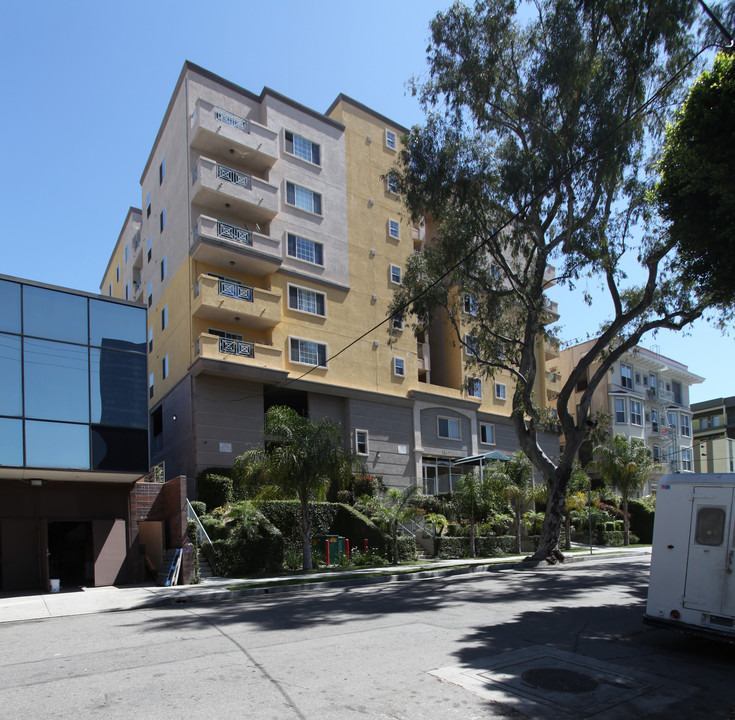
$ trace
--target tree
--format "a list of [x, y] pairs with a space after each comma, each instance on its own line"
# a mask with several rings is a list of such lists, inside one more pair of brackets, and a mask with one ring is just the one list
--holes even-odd
[[565, 550], [571, 550], [571, 516], [572, 512], [579, 512], [584, 508], [588, 501], [586, 493], [590, 491], [590, 487], [591, 479], [582, 468], [580, 461], [575, 461], [570, 479], [565, 506], [564, 529], [565, 527]]
[[377, 517], [387, 528], [392, 537], [393, 564], [397, 565], [399, 560], [398, 543], [398, 525], [415, 516], [419, 512], [414, 503], [415, 497], [419, 491], [418, 486], [412, 485], [402, 490], [395, 488], [390, 488], [382, 496], [365, 498], [366, 505], [374, 512]]
[[330, 483], [344, 478], [350, 472], [350, 459], [343, 449], [340, 428], [326, 418], [314, 421], [300, 415], [291, 408], [283, 406], [273, 406], [266, 411], [264, 431], [265, 447], [252, 449], [239, 456], [235, 462], [234, 472], [248, 487], [249, 493], [272, 498], [277, 497], [298, 498], [301, 508], [301, 534], [304, 571], [312, 569], [310, 537], [311, 533], [309, 502], [323, 498]]
[[712, 70], [704, 72], [693, 85], [683, 106], [676, 116], [675, 123], [667, 128], [663, 156], [659, 165], [661, 178], [654, 190], [653, 197], [663, 218], [669, 223], [668, 231], [679, 245], [682, 272], [691, 279], [700, 294], [709, 294], [716, 303], [731, 303], [735, 295], [735, 215], [735, 67], [735, 55], [719, 53], [715, 59]]
[[463, 476], [456, 482], [453, 495], [458, 513], [470, 521], [470, 557], [474, 558], [476, 554], [475, 545], [475, 526], [477, 521], [487, 516], [491, 505], [491, 492], [489, 476], [480, 480], [476, 473], [472, 472]]
[[496, 472], [500, 474], [505, 480], [504, 497], [511, 505], [513, 509], [516, 534], [516, 550], [519, 555], [522, 551], [521, 533], [523, 509], [541, 498], [545, 493], [545, 486], [535, 486], [533, 482], [533, 466], [525, 454], [519, 451], [507, 462], [497, 466]]
[[650, 450], [646, 446], [644, 441], [638, 438], [629, 438], [623, 434], [617, 434], [607, 444], [596, 446], [595, 451], [596, 460], [600, 473], [608, 485], [621, 494], [623, 503], [624, 523], [624, 544], [629, 546], [629, 524], [628, 501], [632, 494], [642, 489], [653, 467], [653, 463]]
[[[430, 243], [407, 259], [403, 283], [394, 296], [388, 315], [415, 318], [414, 329], [419, 333], [436, 321], [451, 323], [458, 343], [469, 349], [468, 372], [489, 377], [501, 371], [513, 377], [512, 418], [520, 446], [539, 471], [548, 489], [542, 539], [532, 559], [553, 562], [563, 558], [558, 546], [572, 464], [584, 440], [593, 393], [615, 362], [652, 330], [684, 328], [704, 313], [712, 300], [698, 293], [677, 263], [677, 242], [652, 220], [646, 193], [652, 184], [650, 154], [657, 149], [668, 107], [680, 100], [695, 42], [695, 3], [688, 0], [579, 0], [539, 0], [531, 18], [521, 23], [512, 0], [478, 0], [472, 9], [458, 2], [432, 20], [428, 79], [413, 86], [428, 114], [425, 126], [412, 128], [392, 174], [415, 222], [425, 216]], [[589, 351], [570, 372], [556, 400], [557, 419], [563, 434], [563, 451], [557, 460], [545, 453], [538, 440], [547, 418], [533, 396], [537, 376], [545, 371], [539, 350], [550, 338], [547, 290], [553, 281], [550, 265], [556, 266], [556, 282], [573, 288], [582, 278], [606, 291], [611, 311]], [[588, 381], [578, 405], [569, 401], [581, 379]], [[474, 314], [462, 314], [460, 304], [467, 295], [474, 299]], [[633, 237], [635, 228], [642, 228], [642, 238]]]

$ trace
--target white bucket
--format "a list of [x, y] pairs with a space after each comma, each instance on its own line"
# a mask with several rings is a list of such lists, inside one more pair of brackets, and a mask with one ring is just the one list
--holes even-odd
[[60, 579], [51, 579], [49, 580], [50, 588], [50, 592], [52, 593], [56, 593], [60, 592]]

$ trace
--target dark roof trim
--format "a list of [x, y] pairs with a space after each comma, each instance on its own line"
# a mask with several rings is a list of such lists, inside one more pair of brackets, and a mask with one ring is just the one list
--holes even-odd
[[405, 135], [409, 133], [409, 129], [385, 116], [378, 112], [342, 93], [340, 93], [327, 110], [326, 114], [332, 112], [339, 102], [343, 101], [371, 115], [382, 122], [399, 130]]

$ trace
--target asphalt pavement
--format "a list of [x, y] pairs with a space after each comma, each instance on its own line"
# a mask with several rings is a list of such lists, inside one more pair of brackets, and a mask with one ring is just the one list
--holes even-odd
[[[62, 589], [57, 593], [0, 594], [0, 623], [36, 620], [48, 618], [132, 610], [176, 604], [229, 601], [242, 596], [302, 592], [318, 592], [320, 588], [373, 583], [406, 582], [433, 577], [497, 571], [511, 567], [518, 568], [531, 567], [523, 562], [525, 555], [511, 557], [428, 561], [414, 564], [316, 572], [255, 579], [218, 577], [210, 578], [199, 584], [164, 587], [153, 585], [131, 585]], [[596, 563], [621, 556], [650, 556], [651, 547], [623, 548], [599, 548], [593, 548], [592, 553], [582, 552], [567, 554], [565, 564], [586, 563], [592, 571]]]

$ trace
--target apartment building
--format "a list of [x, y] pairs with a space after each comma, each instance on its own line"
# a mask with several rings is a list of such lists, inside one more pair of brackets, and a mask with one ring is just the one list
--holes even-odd
[[[274, 404], [287, 404], [314, 417], [328, 417], [341, 424], [346, 447], [363, 457], [369, 470], [398, 488], [419, 481], [432, 492], [450, 488], [453, 460], [495, 448], [510, 452], [518, 448], [509, 419], [512, 388], [511, 378], [468, 379], [464, 371], [464, 351], [441, 322], [420, 337], [386, 317], [393, 289], [401, 283], [405, 258], [431, 240], [429, 227], [408, 223], [389, 174], [406, 128], [341, 94], [323, 115], [267, 88], [257, 95], [188, 62], [184, 65], [141, 178], [142, 210], [130, 209], [101, 283], [102, 292], [143, 302], [148, 308], [148, 382], [152, 463], [164, 462], [166, 478], [182, 474], [192, 478], [208, 467], [229, 467], [241, 452], [261, 442], [265, 410]], [[539, 397], [547, 397], [544, 376], [536, 387]], [[551, 453], [558, 440], [551, 433], [544, 440]], [[387, 322], [396, 333], [389, 344]]]
[[691, 404], [693, 416], [694, 456], [695, 471], [705, 473], [735, 473], [735, 396], [724, 398], [717, 398]]
[[[640, 345], [617, 361], [595, 391], [591, 406], [592, 415], [605, 410], [610, 416], [610, 429], [613, 435], [621, 433], [644, 440], [650, 449], [654, 460], [664, 466], [666, 472], [694, 472], [692, 441], [692, 411], [689, 404], [689, 390], [691, 385], [703, 382], [704, 378], [688, 371], [687, 366]], [[591, 347], [593, 340], [561, 350], [560, 364], [562, 373], [567, 376]], [[570, 402], [570, 407], [576, 406], [587, 386], [588, 379], [600, 365], [595, 362], [589, 369], [587, 377], [580, 380]]]

